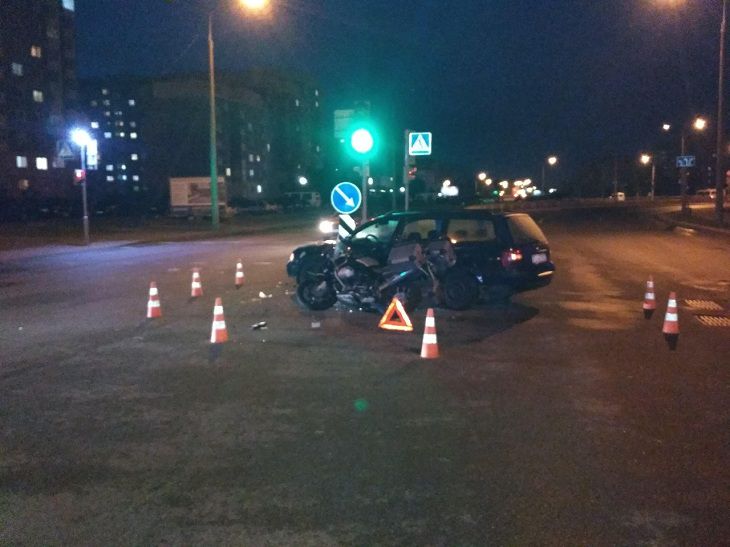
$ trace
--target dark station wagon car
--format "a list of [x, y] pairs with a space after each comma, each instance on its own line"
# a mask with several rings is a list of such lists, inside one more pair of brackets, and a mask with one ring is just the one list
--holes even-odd
[[393, 245], [405, 242], [426, 242], [447, 238], [452, 244], [460, 269], [469, 271], [482, 293], [505, 297], [515, 293], [534, 289], [548, 285], [555, 270], [547, 239], [538, 225], [527, 213], [493, 213], [477, 210], [431, 212], [393, 212], [375, 218], [358, 227], [350, 237], [336, 243], [326, 242], [302, 246], [294, 250], [287, 265], [287, 274], [300, 282], [307, 273], [321, 270], [323, 261], [346, 246], [357, 255], [370, 257], [384, 264]]

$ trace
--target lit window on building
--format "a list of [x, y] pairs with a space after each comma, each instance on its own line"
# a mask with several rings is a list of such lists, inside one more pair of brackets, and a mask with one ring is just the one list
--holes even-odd
[[75, 0], [62, 0], [62, 2], [63, 8], [69, 11], [75, 11]]
[[318, 108], [319, 108], [319, 101], [315, 101], [315, 107]]
[[129, 99], [128, 103], [130, 107], [131, 106], [135, 106], [136, 104], [136, 103], [135, 99]]
[[126, 133], [124, 132], [119, 132], [118, 136], [122, 138], [124, 138], [126, 135]]
[[136, 122], [134, 121], [130, 121], [129, 124], [130, 127], [132, 128], [136, 128]]
[[123, 127], [124, 125], [124, 121], [116, 121], [115, 124], [118, 127]]
[[227, 168], [226, 169], [226, 176], [230, 177], [232, 173], [232, 171], [230, 167], [229, 167]]
[[247, 125], [248, 130], [251, 131], [253, 130], [253, 124], [250, 122], [248, 122]]
[[249, 162], [253, 162], [254, 161], [254, 157], [253, 154], [249, 154]]
[[137, 175], [133, 175], [133, 178], [132, 176], [133, 181], [139, 181], [140, 179], [141, 178]]
[[260, 155], [256, 155], [256, 161], [259, 162], [261, 161], [261, 157]]
[[253, 178], [255, 175], [255, 171], [252, 169], [250, 169], [249, 172], [249, 177]]
[[102, 101], [102, 104], [105, 106], [110, 106], [111, 103], [110, 100], [106, 99]]
[[106, 178], [107, 181], [112, 182], [114, 181], [114, 176], [112, 175], [108, 175]]
[[46, 157], [37, 157], [36, 160], [36, 168], [39, 170], [48, 170], [48, 161]]
[[92, 129], [98, 129], [99, 127], [99, 122], [93, 121], [92, 121], [90, 125]]
[[18, 182], [18, 186], [19, 190], [24, 191], [28, 190], [30, 185], [30, 184], [28, 179], [20, 179]]
[[16, 156], [16, 166], [19, 168], [27, 168], [28, 166], [28, 161], [26, 156]]
[[98, 101], [94, 100], [93, 99], [90, 103], [91, 106], [93, 107], [97, 107], [98, 105]]
[[101, 91], [102, 95], [107, 95], [109, 94], [109, 90], [105, 88], [102, 88]]
[[109, 111], [105, 111], [104, 114], [106, 117], [110, 117], [111, 116], [111, 112]]
[[124, 181], [127, 181], [128, 179], [127, 175], [122, 175], [121, 179]]
[[295, 104], [298, 108], [300, 105], [300, 101], [299, 99], [295, 99]]
[[19, 63], [12, 63], [12, 73], [17, 76], [22, 76], [23, 74], [23, 65]]
[[316, 148], [316, 152], [318, 152], [318, 154], [321, 150], [319, 145], [318, 145], [314, 148]]
[[112, 133], [110, 132], [104, 132], [104, 137], [108, 139], [112, 138]]
[[314, 92], [314, 93], [317, 98], [319, 96], [319, 92], [316, 88]]
[[271, 147], [270, 143], [267, 143], [266, 148], [267, 148], [267, 152], [270, 152], [271, 151]]
[[136, 132], [131, 132], [130, 134], [130, 138], [133, 139], [137, 139], [138, 135]]
[[42, 103], [44, 100], [44, 95], [42, 91], [38, 90], [33, 90], [33, 100], [38, 103]]
[[41, 58], [42, 56], [42, 49], [40, 46], [36, 45], [32, 45], [31, 48], [30, 53], [32, 57], [37, 58]]
[[262, 193], [262, 187], [261, 185], [257, 185], [256, 188], [257, 193]]
[[133, 161], [137, 161], [138, 159], [138, 154], [134, 153], [132, 154], [131, 155], [131, 160]]
[[114, 165], [112, 164], [107, 164], [106, 166], [106, 170], [109, 171], [114, 171]]
[[121, 164], [120, 167], [121, 170], [126, 170], [127, 168], [126, 164]]

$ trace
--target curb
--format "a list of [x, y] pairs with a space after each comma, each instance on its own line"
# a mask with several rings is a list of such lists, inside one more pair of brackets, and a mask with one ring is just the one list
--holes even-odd
[[665, 215], [655, 214], [654, 217], [658, 220], [667, 224], [669, 228], [676, 228], [676, 227], [695, 230], [699, 232], [706, 232], [718, 235], [730, 236], [730, 228], [721, 228], [688, 222], [668, 217]]

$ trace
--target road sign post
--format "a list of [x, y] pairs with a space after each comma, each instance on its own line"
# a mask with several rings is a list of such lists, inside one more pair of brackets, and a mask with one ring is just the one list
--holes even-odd
[[409, 152], [409, 136], [410, 132], [407, 128], [404, 133], [404, 151], [403, 174], [403, 185], [405, 188], [405, 199], [404, 210], [407, 211], [409, 210], [410, 193], [409, 168], [409, 161], [410, 157]]

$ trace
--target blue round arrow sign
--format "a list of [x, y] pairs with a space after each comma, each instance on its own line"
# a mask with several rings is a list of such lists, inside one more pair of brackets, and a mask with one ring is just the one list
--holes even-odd
[[358, 210], [362, 201], [362, 195], [360, 189], [354, 184], [350, 182], [341, 182], [334, 187], [331, 194], [331, 204], [336, 211], [342, 214], [349, 214]]

